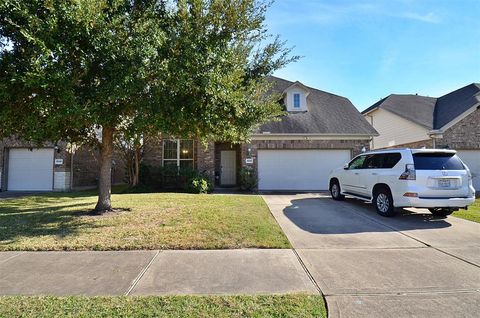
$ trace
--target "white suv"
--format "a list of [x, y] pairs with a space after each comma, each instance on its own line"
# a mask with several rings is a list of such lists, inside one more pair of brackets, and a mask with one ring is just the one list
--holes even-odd
[[373, 202], [378, 213], [383, 216], [393, 216], [395, 212], [394, 207], [405, 207], [428, 208], [433, 215], [446, 216], [461, 208], [465, 209], [475, 201], [475, 190], [472, 185], [472, 176], [468, 168], [457, 156], [455, 150], [423, 149], [392, 149], [365, 153], [357, 156], [342, 168], [332, 171], [329, 178], [330, 182], [329, 188], [333, 200], [342, 200], [346, 195]]

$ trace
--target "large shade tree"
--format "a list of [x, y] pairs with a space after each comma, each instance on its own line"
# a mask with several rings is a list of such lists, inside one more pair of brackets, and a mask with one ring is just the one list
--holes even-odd
[[203, 139], [239, 141], [247, 139], [253, 126], [268, 120], [279, 113], [277, 97], [267, 93], [269, 88], [265, 77], [295, 59], [283, 42], [268, 34], [264, 24], [265, 14], [270, 3], [259, 0], [184, 0], [170, 1], [148, 0], [4, 0], [0, 7], [0, 137], [16, 136], [21, 139], [39, 143], [61, 140], [77, 144], [97, 144], [100, 150], [99, 197], [95, 210], [99, 212], [111, 210], [111, 165], [115, 138], [120, 135], [163, 132], [169, 135]]

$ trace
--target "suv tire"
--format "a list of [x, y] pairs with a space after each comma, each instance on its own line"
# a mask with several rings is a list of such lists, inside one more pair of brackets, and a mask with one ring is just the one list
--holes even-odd
[[388, 188], [384, 187], [383, 187], [376, 190], [373, 197], [373, 203], [375, 207], [378, 214], [385, 217], [391, 217], [395, 215], [395, 211], [393, 203], [393, 198], [391, 192]]
[[345, 199], [345, 196], [341, 194], [341, 189], [338, 180], [335, 180], [331, 182], [330, 189], [331, 196], [333, 200], [335, 200], [340, 201]]
[[433, 215], [438, 216], [445, 217], [453, 213], [454, 211], [453, 209], [445, 208], [429, 208], [429, 210]]

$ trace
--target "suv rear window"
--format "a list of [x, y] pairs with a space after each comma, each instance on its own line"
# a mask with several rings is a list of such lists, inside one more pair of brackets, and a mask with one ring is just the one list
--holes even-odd
[[416, 170], [463, 170], [465, 169], [461, 161], [455, 154], [449, 153], [417, 153], [413, 154], [414, 164]]

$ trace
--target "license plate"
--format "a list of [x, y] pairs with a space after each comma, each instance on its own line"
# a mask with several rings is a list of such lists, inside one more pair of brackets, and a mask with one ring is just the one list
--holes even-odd
[[438, 186], [442, 188], [447, 188], [451, 187], [451, 180], [444, 179], [440, 179], [439, 181], [438, 179]]

